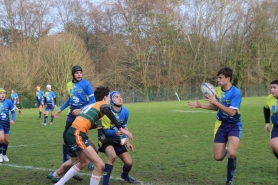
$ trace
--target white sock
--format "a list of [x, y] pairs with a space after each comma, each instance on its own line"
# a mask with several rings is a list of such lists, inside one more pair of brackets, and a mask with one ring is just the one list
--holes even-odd
[[98, 185], [100, 181], [101, 177], [102, 176], [96, 176], [92, 174], [91, 178], [90, 179], [90, 185]]
[[67, 172], [55, 185], [63, 185], [77, 173], [81, 170], [77, 168], [75, 164], [74, 166], [71, 167]]

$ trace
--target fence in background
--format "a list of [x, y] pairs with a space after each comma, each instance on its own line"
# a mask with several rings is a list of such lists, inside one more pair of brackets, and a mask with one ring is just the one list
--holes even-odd
[[[160, 88], [138, 89], [116, 89], [120, 91], [125, 103], [153, 102], [166, 101], [193, 100], [195, 97], [202, 100], [203, 96], [201, 93], [200, 88], [191, 87], [189, 88]], [[240, 89], [243, 97], [267, 96], [270, 92], [270, 88], [269, 85], [250, 85], [246, 86], [241, 86]], [[21, 93], [23, 94], [19, 94], [20, 99], [19, 108], [35, 108], [36, 99], [35, 95], [31, 95], [26, 93]], [[57, 93], [57, 106], [60, 106], [67, 100], [68, 96], [62, 96]]]

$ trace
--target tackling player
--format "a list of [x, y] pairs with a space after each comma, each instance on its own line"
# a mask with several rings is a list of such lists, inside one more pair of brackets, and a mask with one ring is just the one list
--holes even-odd
[[79, 162], [69, 169], [69, 171], [60, 179], [56, 185], [62, 185], [64, 184], [77, 173], [91, 162], [95, 165], [92, 175], [90, 179], [90, 185], [98, 185], [101, 178], [104, 167], [103, 161], [102, 160], [88, 141], [88, 137], [87, 136], [90, 129], [95, 129], [101, 126], [97, 124], [99, 119], [106, 115], [118, 129], [122, 134], [126, 134], [130, 139], [134, 139], [132, 135], [128, 130], [122, 128], [115, 117], [111, 111], [109, 93], [109, 88], [105, 87], [97, 87], [94, 93], [97, 101], [96, 103], [86, 106], [82, 111], [76, 118], [72, 125], [68, 130], [66, 134], [66, 138], [73, 151], [77, 153], [80, 162]]

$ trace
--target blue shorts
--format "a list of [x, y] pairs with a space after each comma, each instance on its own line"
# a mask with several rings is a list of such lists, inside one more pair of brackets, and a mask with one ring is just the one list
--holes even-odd
[[10, 134], [10, 125], [8, 126], [4, 126], [0, 124], [0, 132], [4, 130], [4, 134]]
[[45, 111], [54, 111], [54, 105], [52, 104], [47, 104], [45, 108]]
[[239, 122], [235, 124], [231, 123], [222, 122], [217, 131], [215, 136], [214, 143], [226, 143], [228, 141], [228, 137], [231, 136], [235, 136], [241, 139], [242, 135], [242, 124], [243, 123]]
[[278, 127], [274, 125], [273, 125], [271, 133], [271, 139], [277, 137], [278, 137]]
[[37, 101], [37, 105], [38, 107], [43, 106], [43, 102], [39, 101]]
[[[127, 152], [127, 151], [126, 147], [122, 145], [111, 145], [109, 146], [113, 146], [114, 149], [117, 156], [118, 156], [126, 152]], [[99, 151], [100, 152], [105, 153], [106, 148], [110, 145], [108, 145], [104, 144], [98, 149]]]

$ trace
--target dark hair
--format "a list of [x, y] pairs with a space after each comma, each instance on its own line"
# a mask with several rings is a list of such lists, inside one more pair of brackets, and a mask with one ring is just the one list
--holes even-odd
[[95, 97], [96, 101], [102, 101], [104, 97], [104, 96], [108, 96], [110, 91], [111, 90], [107, 87], [99, 86], [99, 88], [98, 86], [94, 92]]
[[228, 67], [223, 67], [225, 68], [220, 69], [217, 74], [218, 77], [220, 74], [221, 74], [225, 76], [226, 78], [229, 77], [230, 77], [230, 81], [232, 81], [233, 71], [232, 69]]
[[81, 71], [82, 73], [82, 68], [79, 66], [73, 66], [72, 69], [72, 76], [74, 77], [75, 72], [77, 71]]
[[274, 84], [278, 85], [278, 80], [274, 80], [269, 84]]

